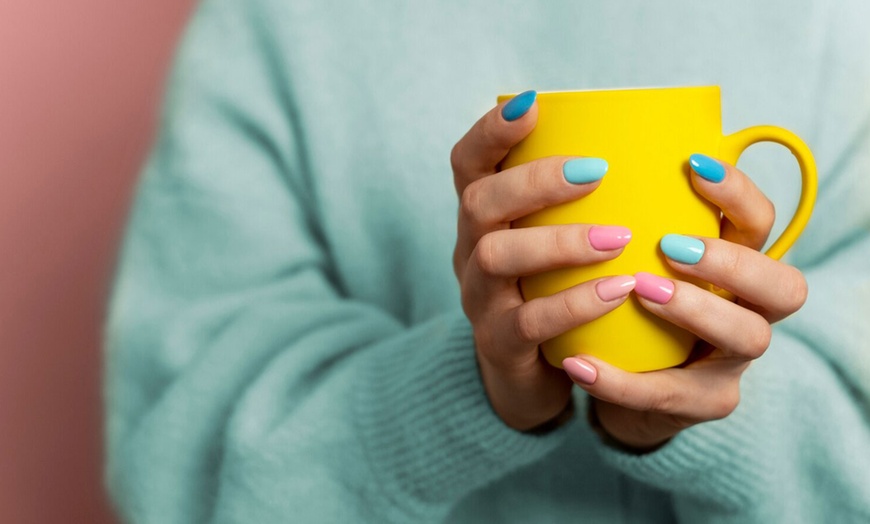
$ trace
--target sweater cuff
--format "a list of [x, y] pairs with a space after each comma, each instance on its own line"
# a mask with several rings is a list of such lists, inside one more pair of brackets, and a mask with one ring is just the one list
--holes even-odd
[[522, 466], [539, 460], [563, 442], [573, 421], [545, 434], [522, 433], [506, 426], [491, 408], [480, 378], [475, 354], [472, 329], [466, 317], [460, 313], [440, 317], [420, 329], [412, 330], [405, 336], [376, 348], [369, 354], [358, 373], [356, 412], [362, 440], [383, 493], [394, 507], [403, 507], [408, 517], [432, 516], [447, 508], [468, 493]]
[[[600, 438], [594, 438], [596, 450], [608, 465], [637, 481], [679, 496], [687, 496], [708, 506], [727, 511], [754, 506], [766, 491], [765, 487], [777, 482], [774, 466], [764, 450], [769, 448], [776, 435], [769, 423], [777, 417], [770, 411], [778, 408], [783, 392], [782, 380], [770, 375], [777, 372], [765, 366], [753, 366], [745, 372], [742, 382], [742, 400], [736, 410], [725, 419], [698, 424], [683, 431], [657, 450], [644, 454], [633, 454], [609, 445]], [[588, 411], [588, 404], [582, 403], [583, 409]]]

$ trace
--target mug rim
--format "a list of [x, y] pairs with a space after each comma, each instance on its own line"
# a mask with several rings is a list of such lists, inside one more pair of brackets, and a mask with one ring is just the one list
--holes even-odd
[[[721, 86], [714, 84], [690, 86], [645, 86], [627, 87], [595, 88], [576, 90], [562, 90], [536, 91], [536, 97], [544, 97], [598, 93], [626, 92], [639, 91], [646, 92], [660, 90], [713, 90], [717, 92], [721, 92]], [[498, 95], [497, 100], [500, 102], [514, 97], [521, 93], [507, 93]]]

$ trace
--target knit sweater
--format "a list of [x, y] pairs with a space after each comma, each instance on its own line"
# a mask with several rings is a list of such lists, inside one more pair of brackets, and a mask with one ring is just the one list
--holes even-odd
[[[793, 0], [710, 2], [585, 1], [435, 2], [205, 0], [192, 19], [175, 61], [157, 141], [140, 180], [119, 264], [106, 328], [107, 483], [117, 508], [127, 521], [144, 523], [399, 522], [795, 522], [870, 522], [870, 205], [870, 10], [864, 1]], [[655, 452], [635, 456], [603, 444], [584, 419], [585, 393], [575, 392], [578, 416], [549, 434], [531, 435], [508, 428], [491, 410], [476, 365], [471, 326], [462, 311], [451, 259], [456, 233], [457, 202], [449, 162], [450, 148], [502, 92], [708, 83], [722, 86], [724, 133], [761, 123], [781, 124], [805, 138], [819, 165], [820, 191], [814, 218], [787, 260], [804, 270], [811, 292], [803, 310], [776, 325], [770, 348], [743, 376], [741, 404], [730, 417], [688, 428]], [[778, 206], [777, 235], [794, 209], [800, 183], [796, 163], [783, 147], [753, 146], [738, 163]]]

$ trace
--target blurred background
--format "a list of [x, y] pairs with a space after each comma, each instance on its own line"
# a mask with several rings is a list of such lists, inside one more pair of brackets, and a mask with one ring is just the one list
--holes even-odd
[[193, 0], [152, 0], [148, 2], [120, 2], [108, 0], [70, 0], [63, 2], [1, 0], [0, 5], [0, 289], [0, 524], [116, 522], [104, 493], [102, 478], [101, 322], [118, 245], [135, 179], [153, 138], [162, 91], [174, 47], [193, 4]]

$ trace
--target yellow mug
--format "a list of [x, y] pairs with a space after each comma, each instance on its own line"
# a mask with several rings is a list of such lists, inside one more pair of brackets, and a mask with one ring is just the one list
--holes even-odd
[[[643, 271], [683, 280], [691, 280], [671, 270], [659, 248], [659, 240], [667, 233], [719, 237], [721, 211], [697, 194], [691, 186], [688, 159], [692, 153], [701, 153], [734, 164], [745, 149], [756, 142], [769, 141], [784, 145], [796, 156], [802, 176], [802, 189], [797, 211], [786, 228], [765, 254], [778, 260], [796, 240], [810, 218], [816, 195], [816, 166], [811, 152], [805, 143], [792, 132], [773, 126], [754, 126], [724, 137], [721, 131], [720, 87], [703, 86], [538, 93], [538, 121], [534, 130], [508, 154], [502, 163], [502, 169], [552, 155], [591, 156], [605, 159], [610, 167], [600, 187], [583, 199], [548, 208], [514, 222], [513, 227], [584, 223], [625, 226], [632, 230], [632, 240], [617, 259], [582, 267], [560, 269], [520, 279], [520, 286], [525, 300], [549, 295], [595, 278]], [[560, 368], [563, 358], [580, 354], [589, 354], [628, 371], [648, 371], [676, 366], [686, 361], [698, 337], [646, 311], [633, 295], [614, 311], [543, 343], [542, 350], [549, 363]], [[716, 292], [709, 283], [693, 282]], [[501, 95], [499, 101], [510, 99], [513, 95]]]

